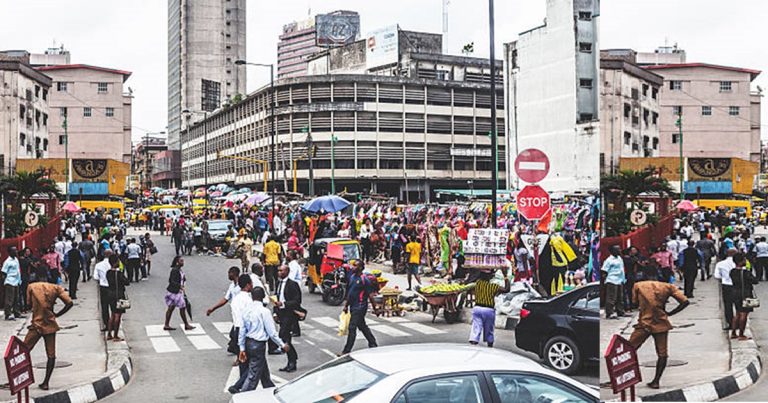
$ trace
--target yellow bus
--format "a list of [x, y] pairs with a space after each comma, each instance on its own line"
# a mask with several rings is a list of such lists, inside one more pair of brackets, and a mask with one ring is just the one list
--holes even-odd
[[717, 199], [702, 199], [692, 201], [698, 206], [704, 208], [715, 210], [721, 207], [725, 207], [728, 213], [729, 212], [736, 209], [745, 209], [747, 217], [751, 217], [752, 213], [752, 206], [750, 201], [746, 200]]
[[106, 201], [98, 200], [94, 201], [90, 200], [84, 200], [82, 201], [77, 201], [76, 204], [82, 209], [90, 210], [91, 211], [95, 211], [100, 208], [114, 216], [119, 216], [117, 217], [123, 218], [124, 212], [124, 203], [117, 201]]

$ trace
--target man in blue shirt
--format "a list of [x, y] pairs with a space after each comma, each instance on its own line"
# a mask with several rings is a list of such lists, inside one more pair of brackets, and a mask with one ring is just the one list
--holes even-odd
[[603, 264], [601, 271], [604, 272], [606, 291], [606, 305], [605, 303], [606, 318], [611, 319], [616, 319], [620, 316], [624, 316], [624, 308], [622, 302], [622, 290], [623, 286], [626, 282], [623, 259], [620, 255], [620, 248], [617, 244], [610, 248], [611, 257], [610, 255]]
[[5, 290], [5, 303], [4, 307], [6, 320], [15, 320], [15, 318], [24, 318], [19, 312], [17, 304], [18, 291], [21, 284], [21, 275], [19, 261], [17, 257], [17, 247], [10, 247], [8, 250], [9, 256], [3, 264], [2, 271], [5, 277], [4, 286]]
[[360, 329], [368, 342], [369, 348], [377, 347], [377, 343], [375, 338], [365, 321], [365, 315], [367, 314], [369, 300], [374, 309], [375, 314], [376, 309], [372, 294], [377, 291], [377, 287], [372, 280], [363, 274], [363, 265], [361, 261], [356, 261], [354, 272], [349, 276], [347, 297], [343, 311], [351, 314], [346, 343], [342, 352], [339, 356], [350, 353], [354, 345], [357, 333], [357, 329]]

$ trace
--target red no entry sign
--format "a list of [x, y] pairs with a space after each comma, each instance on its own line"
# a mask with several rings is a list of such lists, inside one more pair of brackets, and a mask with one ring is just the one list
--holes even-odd
[[539, 220], [543, 218], [550, 209], [550, 198], [548, 193], [543, 189], [536, 185], [528, 185], [521, 190], [517, 196], [518, 212], [524, 217], [529, 220]]
[[514, 163], [515, 171], [519, 178], [528, 183], [538, 183], [547, 176], [550, 168], [550, 164], [547, 155], [543, 152], [537, 149], [526, 149], [519, 153]]

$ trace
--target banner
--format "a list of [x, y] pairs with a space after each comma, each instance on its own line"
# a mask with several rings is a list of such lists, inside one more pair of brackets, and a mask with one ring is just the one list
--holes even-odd
[[730, 182], [732, 180], [731, 165], [731, 158], [688, 158], [688, 181], [726, 181]]
[[469, 229], [467, 241], [464, 244], [464, 250], [465, 254], [505, 255], [509, 231], [505, 229]]
[[108, 182], [107, 167], [107, 159], [74, 159], [72, 162], [72, 182]]

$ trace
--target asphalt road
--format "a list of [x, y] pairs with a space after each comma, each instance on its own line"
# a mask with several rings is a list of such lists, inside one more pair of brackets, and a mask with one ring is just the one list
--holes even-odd
[[[130, 286], [127, 291], [133, 307], [123, 317], [126, 336], [132, 352], [134, 374], [128, 386], [105, 400], [113, 403], [146, 401], [151, 395], [151, 401], [228, 402], [229, 396], [225, 389], [234, 382], [237, 370], [232, 365], [235, 357], [227, 354], [226, 347], [231, 318], [228, 306], [223, 307], [208, 318], [204, 312], [223, 296], [228, 286], [227, 269], [233, 265], [239, 265], [239, 260], [228, 260], [222, 257], [192, 255], [185, 258], [184, 270], [187, 277], [187, 293], [193, 308], [193, 323], [197, 324], [197, 329], [185, 335], [179, 314], [175, 312], [170, 325], [178, 329], [170, 332], [162, 331], [165, 309], [164, 298], [170, 264], [174, 251], [169, 239], [153, 231], [152, 235], [159, 250], [153, 257], [151, 276], [148, 280]], [[293, 340], [299, 356], [297, 373], [287, 374], [276, 371], [286, 363], [286, 356], [269, 356], [268, 361], [273, 378], [278, 385], [332, 359], [342, 349], [345, 339], [337, 336], [335, 326], [341, 308], [324, 304], [318, 294], [309, 294], [304, 287], [303, 305], [309, 312], [308, 319], [302, 323], [302, 336]], [[402, 318], [377, 318], [369, 316], [368, 321], [380, 346], [395, 344], [437, 342], [466, 343], [471, 328], [465, 323], [446, 324], [440, 315], [433, 324], [431, 316], [423, 313], [410, 313]], [[495, 346], [535, 359], [535, 355], [516, 349], [513, 331], [497, 330]], [[596, 365], [586, 367], [574, 378], [591, 385], [598, 385], [598, 369]], [[368, 348], [363, 336], [359, 333], [355, 349]]]

